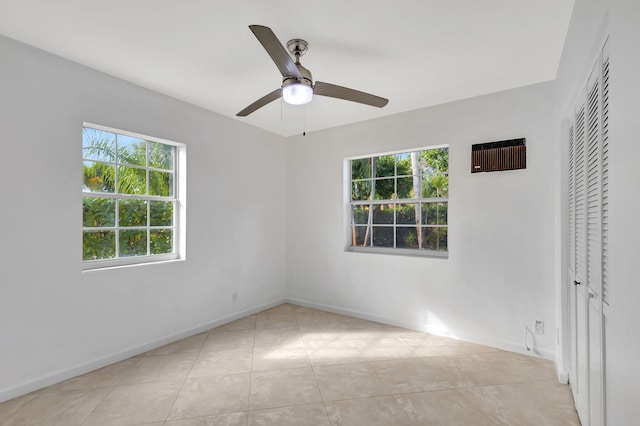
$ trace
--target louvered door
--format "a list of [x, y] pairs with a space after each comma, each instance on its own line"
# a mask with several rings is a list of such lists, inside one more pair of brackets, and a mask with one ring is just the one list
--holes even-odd
[[609, 305], [609, 287], [608, 264], [609, 242], [608, 238], [609, 209], [609, 56], [606, 44], [589, 77], [584, 91], [578, 100], [574, 111], [569, 118], [567, 141], [569, 150], [568, 163], [568, 251], [569, 311], [571, 350], [570, 382], [579, 415], [583, 425], [598, 426], [606, 423], [604, 353], [606, 346], [605, 324], [607, 316], [602, 307]]
[[571, 348], [570, 382], [578, 412], [584, 425], [597, 426], [605, 424], [604, 365], [604, 353], [606, 342], [603, 325], [606, 320], [603, 313], [603, 304], [609, 304], [608, 255], [608, 161], [609, 139], [608, 128], [609, 112], [609, 58], [605, 45], [583, 92], [569, 121], [568, 142], [569, 149], [568, 164], [568, 258]]
[[589, 422], [590, 426], [599, 426], [603, 424], [603, 377], [602, 354], [602, 290], [601, 281], [602, 252], [601, 248], [602, 242], [602, 190], [601, 186], [602, 174], [601, 115], [601, 101], [600, 68], [598, 63], [594, 68], [588, 83], [586, 97], [586, 146], [587, 154], [586, 161], [586, 262], [587, 294], [588, 346]]
[[571, 383], [577, 410], [583, 422], [589, 415], [589, 391], [588, 336], [588, 309], [585, 285], [587, 269], [586, 202], [587, 187], [586, 168], [587, 163], [586, 152], [586, 115], [584, 98], [582, 96], [575, 111], [574, 171], [573, 220], [574, 248], [573, 273], [570, 279], [570, 291], [572, 295], [571, 299], [574, 304], [573, 309], [575, 322], [572, 327], [574, 333], [573, 342], [574, 361], [572, 381]]

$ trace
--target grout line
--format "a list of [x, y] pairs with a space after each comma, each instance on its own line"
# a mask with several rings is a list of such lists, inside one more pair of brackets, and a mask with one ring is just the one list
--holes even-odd
[[209, 335], [208, 332], [211, 330], [207, 330], [207, 337], [201, 342], [198, 350], [185, 377], [183, 381], [169, 410], [168, 411], [166, 416], [163, 422], [163, 424], [167, 422], [170, 415], [175, 405], [181, 394], [185, 384], [188, 379], [195, 364]]
[[253, 327], [253, 341], [251, 353], [251, 364], [249, 374], [249, 383], [247, 399], [247, 415], [246, 422], [247, 426], [249, 421], [249, 414], [251, 401], [250, 397], [253, 384], [254, 365], [255, 349], [255, 343], [257, 327], [257, 315], [260, 313], [256, 313], [255, 315]]
[[[309, 355], [308, 345], [305, 342], [304, 347], [306, 352], [310, 367], [314, 376], [315, 381], [318, 392], [322, 401], [321, 403], [328, 421], [331, 424], [333, 424], [329, 416], [327, 407], [327, 403], [321, 389], [319, 385], [315, 368], [317, 367], [312, 364], [310, 353]], [[293, 312], [297, 327], [300, 334], [302, 334], [300, 329], [300, 325], [298, 320], [298, 316], [294, 310]], [[300, 338], [304, 341], [304, 339]]]

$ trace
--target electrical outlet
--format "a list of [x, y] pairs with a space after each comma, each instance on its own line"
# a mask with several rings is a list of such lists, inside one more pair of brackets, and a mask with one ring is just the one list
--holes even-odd
[[544, 334], [544, 322], [542, 321], [537, 320], [536, 322], [535, 320], [534, 329], [536, 334]]

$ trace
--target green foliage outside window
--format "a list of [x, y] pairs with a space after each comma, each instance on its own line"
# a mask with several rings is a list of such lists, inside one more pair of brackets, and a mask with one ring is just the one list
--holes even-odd
[[[352, 238], [352, 246], [373, 246], [447, 251], [448, 180], [448, 147], [363, 158], [351, 160]], [[366, 201], [373, 201], [369, 205]]]
[[83, 261], [142, 255], [172, 253], [174, 249], [174, 217], [175, 203], [174, 196], [175, 150], [173, 146], [91, 128], [84, 127], [83, 135]]

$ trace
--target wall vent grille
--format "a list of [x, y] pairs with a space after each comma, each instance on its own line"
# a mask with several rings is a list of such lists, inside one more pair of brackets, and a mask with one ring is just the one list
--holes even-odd
[[526, 169], [526, 151], [525, 138], [516, 139], [472, 145], [472, 158], [471, 173]]

